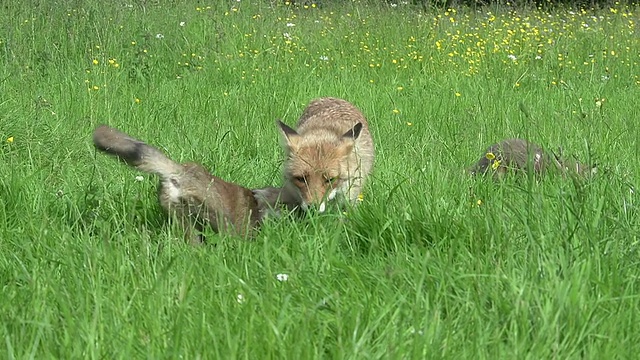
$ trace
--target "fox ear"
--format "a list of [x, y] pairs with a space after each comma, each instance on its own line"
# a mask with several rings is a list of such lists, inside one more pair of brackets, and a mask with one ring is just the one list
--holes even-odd
[[356, 140], [359, 136], [362, 129], [363, 125], [362, 123], [357, 123], [353, 128], [346, 132], [343, 136], [343, 138], [348, 138], [354, 140]]
[[286, 142], [287, 146], [290, 148], [296, 148], [300, 138], [300, 135], [293, 129], [287, 125], [282, 122], [281, 120], [277, 120], [277, 124], [278, 124]]

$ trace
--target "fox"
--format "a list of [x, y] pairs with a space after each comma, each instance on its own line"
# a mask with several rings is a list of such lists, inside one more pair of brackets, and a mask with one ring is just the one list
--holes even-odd
[[161, 150], [116, 129], [105, 125], [100, 125], [94, 130], [93, 139], [95, 147], [100, 151], [116, 157], [126, 164], [140, 171], [159, 175], [158, 196], [159, 202], [164, 211], [174, 218], [183, 229], [187, 240], [194, 245], [204, 244], [205, 239], [201, 233], [207, 225], [216, 232], [229, 234], [245, 238], [253, 238], [262, 222], [267, 216], [279, 216], [282, 209], [294, 212], [297, 207], [296, 200], [280, 188], [274, 187], [266, 187], [252, 190], [224, 180], [211, 174], [201, 165], [194, 162], [178, 163], [168, 157]]
[[566, 160], [554, 152], [548, 153], [540, 146], [524, 139], [514, 138], [503, 140], [490, 146], [486, 149], [485, 154], [473, 165], [466, 170], [472, 175], [485, 175], [491, 172], [493, 177], [497, 179], [503, 178], [508, 172], [527, 172], [532, 171], [537, 175], [542, 175], [550, 170], [558, 171], [563, 175], [572, 174], [583, 175], [594, 175], [597, 171], [597, 167], [584, 164], [576, 160]]
[[358, 108], [346, 100], [332, 97], [324, 97], [311, 100], [299, 118], [295, 130], [279, 120], [277, 122], [282, 136], [285, 154], [284, 171], [284, 189], [292, 198], [296, 198], [305, 211], [312, 206], [317, 208], [320, 213], [325, 211], [330, 200], [356, 205], [366, 180], [372, 171], [375, 154], [374, 144], [366, 117]]

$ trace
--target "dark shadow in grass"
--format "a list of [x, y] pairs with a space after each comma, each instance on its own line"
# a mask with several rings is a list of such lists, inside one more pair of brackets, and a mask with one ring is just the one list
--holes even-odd
[[91, 237], [97, 237], [106, 242], [114, 242], [127, 236], [127, 234], [145, 232], [157, 233], [165, 226], [166, 218], [158, 203], [154, 185], [149, 186], [133, 180], [125, 181], [121, 184], [103, 182], [98, 178], [97, 165], [94, 165], [91, 171], [82, 191], [76, 194], [57, 193], [55, 201], [50, 202], [49, 213], [59, 218], [61, 223], [66, 223], [73, 232], [86, 234]]
[[392, 187], [383, 203], [369, 202], [360, 205], [348, 215], [349, 226], [347, 226], [349, 238], [349, 244], [355, 251], [366, 255], [379, 252], [386, 253], [394, 253], [408, 250], [413, 247], [430, 247], [446, 239], [458, 237], [464, 229], [456, 218], [454, 207], [438, 207], [428, 194], [417, 195], [413, 190], [402, 186], [407, 181], [405, 180]]

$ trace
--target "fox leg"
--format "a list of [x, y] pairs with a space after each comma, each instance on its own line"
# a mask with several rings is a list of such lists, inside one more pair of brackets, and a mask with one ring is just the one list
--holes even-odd
[[197, 224], [189, 216], [185, 215], [180, 218], [181, 226], [184, 232], [184, 236], [186, 241], [195, 246], [204, 244], [204, 236], [198, 228]]

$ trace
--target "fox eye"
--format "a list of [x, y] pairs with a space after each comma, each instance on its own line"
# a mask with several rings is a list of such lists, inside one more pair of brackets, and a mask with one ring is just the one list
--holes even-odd
[[339, 179], [336, 177], [327, 177], [329, 178], [325, 178], [325, 182], [328, 184], [333, 184]]
[[303, 176], [297, 176], [293, 178], [295, 182], [301, 183], [305, 183], [305, 177]]

